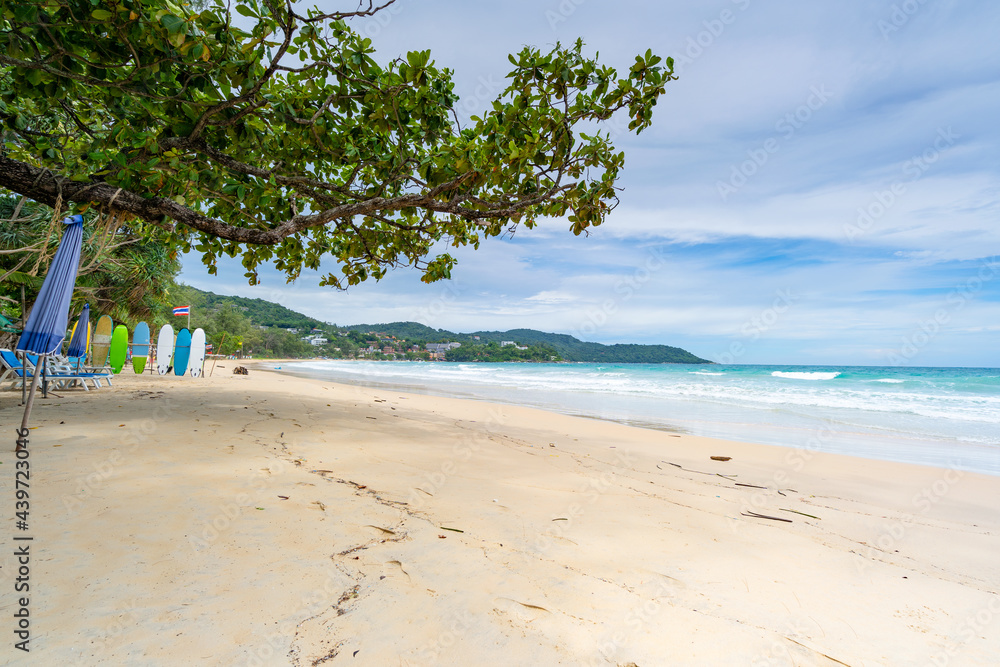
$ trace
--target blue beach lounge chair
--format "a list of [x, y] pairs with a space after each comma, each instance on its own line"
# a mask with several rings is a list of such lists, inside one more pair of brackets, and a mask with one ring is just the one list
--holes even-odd
[[[10, 350], [0, 350], [0, 388], [4, 388], [5, 385], [9, 383], [8, 389], [16, 389], [20, 388], [25, 376], [23, 365]], [[30, 379], [31, 373], [30, 367], [27, 375]]]
[[[100, 380], [107, 378], [104, 374], [92, 373], [79, 373], [67, 372], [60, 366], [46, 368], [46, 380], [55, 383], [56, 388], [68, 388], [76, 384], [81, 384], [85, 390], [89, 391], [86, 381], [91, 380], [96, 388], [100, 387]], [[0, 350], [0, 365], [4, 370], [4, 374], [0, 378], [0, 385], [7, 380], [8, 376], [12, 378], [11, 388], [18, 388], [25, 379], [22, 362], [11, 350]], [[34, 373], [38, 357], [33, 355], [25, 355], [29, 364], [26, 378], [30, 380]]]
[[[97, 370], [87, 367], [82, 369], [74, 368], [65, 358], [51, 355], [46, 358], [46, 373], [49, 380], [56, 379], [58, 383], [61, 379], [78, 378], [85, 385], [84, 379], [91, 379], [94, 383], [96, 389], [101, 387], [101, 381], [106, 381], [111, 387], [111, 378], [113, 374], [109, 367], [107, 370]], [[37, 366], [39, 356], [28, 353], [24, 354], [31, 366]], [[75, 382], [69, 382], [70, 387]]]
[[[53, 355], [46, 357], [47, 371], [50, 378], [54, 375], [65, 374], [84, 376], [92, 376], [100, 380], [105, 380], [110, 387], [113, 373], [110, 367], [97, 367], [83, 366], [81, 358], [69, 358]], [[25, 355], [30, 364], [37, 365], [38, 356], [29, 353]]]

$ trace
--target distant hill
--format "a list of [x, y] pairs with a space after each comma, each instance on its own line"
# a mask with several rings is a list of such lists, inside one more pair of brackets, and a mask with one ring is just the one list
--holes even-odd
[[273, 327], [278, 327], [283, 329], [294, 328], [307, 331], [313, 327], [333, 329], [330, 325], [287, 308], [276, 303], [257, 298], [248, 298], [236, 296], [223, 296], [185, 285], [179, 285], [171, 290], [171, 302], [176, 305], [189, 305], [207, 310], [214, 310], [226, 302], [230, 302], [239, 307], [254, 325]]
[[517, 329], [506, 331], [481, 331], [470, 333], [459, 333], [434, 328], [415, 322], [397, 322], [377, 324], [362, 324], [337, 327], [263, 299], [219, 295], [180, 284], [171, 291], [171, 301], [176, 305], [191, 305], [195, 308], [213, 310], [226, 302], [231, 302], [241, 309], [254, 325], [307, 330], [315, 327], [331, 333], [338, 331], [374, 332], [388, 335], [411, 342], [428, 343], [456, 341], [468, 346], [492, 342], [513, 341], [526, 346], [545, 346], [555, 349], [564, 361], [615, 363], [668, 363], [699, 364], [712, 363], [680, 348], [662, 345], [619, 344], [611, 345], [582, 341], [570, 335], [549, 333], [531, 329]]
[[452, 340], [466, 340], [462, 338], [455, 338], [462, 335], [439, 329], [435, 329], [417, 322], [395, 322], [387, 324], [363, 324], [339, 327], [339, 329], [347, 331], [356, 331], [364, 333], [375, 331], [384, 333], [407, 340], [430, 342], [446, 342]]
[[419, 340], [427, 342], [457, 341], [466, 344], [483, 344], [491, 342], [513, 341], [525, 345], [543, 345], [553, 347], [565, 361], [616, 363], [673, 363], [696, 364], [712, 363], [680, 348], [663, 345], [619, 344], [611, 345], [582, 341], [570, 335], [550, 333], [529, 329], [516, 329], [502, 332], [494, 331], [479, 331], [467, 334], [432, 328], [415, 322], [394, 322], [390, 323], [353, 325], [342, 329], [364, 332], [372, 331], [391, 335], [408, 340]]

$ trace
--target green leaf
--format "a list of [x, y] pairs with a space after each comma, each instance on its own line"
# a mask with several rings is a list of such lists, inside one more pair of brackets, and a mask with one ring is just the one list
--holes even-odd
[[[239, 238], [253, 238], [258, 231], [288, 229], [287, 221], [356, 202], [373, 203], [376, 209], [353, 225], [339, 219], [300, 231], [269, 245], [222, 240], [184, 225], [141, 226], [157, 247], [176, 254], [199, 243], [210, 267], [222, 254], [241, 256], [251, 281], [260, 262], [271, 262], [291, 280], [331, 259], [338, 265], [324, 281], [340, 288], [385, 276], [388, 267], [400, 263], [418, 265], [426, 282], [449, 278], [455, 260], [432, 253], [441, 243], [476, 248], [480, 240], [517, 227], [530, 229], [541, 216], [570, 217], [575, 234], [601, 224], [614, 207], [623, 159], [606, 128], [592, 129], [593, 124], [619, 117], [636, 131], [647, 129], [664, 84], [676, 78], [648, 51], [620, 74], [582, 52], [582, 43], [542, 51], [528, 47], [509, 57], [511, 71], [499, 85], [482, 85], [472, 100], [457, 100], [452, 71], [434, 66], [429, 50], [412, 50], [403, 58], [376, 62], [371, 40], [342, 21], [317, 19], [322, 10], [308, 10], [315, 23], [294, 25], [293, 48], [279, 64], [287, 69], [269, 69], [284, 22], [257, 0], [236, 0], [237, 26], [220, 3], [209, 11], [166, 0], [134, 2], [33, 0], [5, 3], [0, 50], [29, 63], [3, 77], [0, 122], [16, 136], [4, 144], [5, 157], [59, 171], [62, 178], [84, 181], [101, 177], [138, 197], [171, 199], [213, 220]], [[464, 180], [433, 198], [461, 206], [461, 214], [442, 214], [401, 199], [459, 178]], [[163, 151], [159, 145], [173, 137], [190, 137], [197, 119], [214, 106], [216, 111], [197, 140], [205, 149]], [[63, 102], [71, 104], [83, 127], [68, 121]], [[516, 211], [484, 220], [480, 214], [491, 208]], [[139, 55], [124, 69], [121, 57], [131, 49]], [[98, 21], [115, 22], [122, 32], [109, 33]], [[58, 62], [65, 72], [41, 70], [41, 64]], [[237, 95], [247, 96], [230, 106], [218, 104]], [[68, 6], [83, 20], [70, 21]]]
[[160, 18], [160, 22], [167, 30], [169, 35], [175, 35], [182, 32], [186, 29], [186, 22], [181, 18], [170, 14], [166, 14]]

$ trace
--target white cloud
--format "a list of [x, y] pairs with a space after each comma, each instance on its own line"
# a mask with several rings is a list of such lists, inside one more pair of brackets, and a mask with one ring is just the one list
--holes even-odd
[[[527, 43], [544, 48], [582, 36], [590, 49], [624, 70], [638, 51], [677, 55], [727, 8], [735, 18], [684, 67], [682, 80], [669, 84], [648, 132], [615, 137], [627, 155], [620, 206], [605, 224], [578, 238], [570, 235], [566, 220], [544, 221], [537, 229], [486, 241], [478, 252], [458, 249], [453, 281], [424, 286], [412, 270], [395, 271], [379, 284], [366, 284], [344, 293], [318, 287], [309, 275], [289, 287], [274, 271], [263, 271], [264, 288], [246, 288], [237, 263], [223, 261], [220, 278], [205, 278], [198, 260], [185, 260], [184, 279], [201, 288], [271, 299], [324, 320], [347, 323], [411, 320], [454, 330], [532, 328], [579, 333], [593, 340], [657, 342], [684, 346], [702, 356], [722, 355], [735, 340], [747, 344], [739, 362], [879, 363], [981, 265], [983, 259], [1000, 255], [1000, 169], [1000, 128], [995, 121], [1000, 92], [995, 76], [1000, 44], [993, 36], [1000, 12], [996, 2], [926, 3], [898, 29], [884, 35], [878, 24], [892, 15], [893, 0], [802, 3], [721, 2], [711, 5], [676, 1], [603, 3], [514, 0], [503, 5], [431, 1], [404, 3], [385, 25], [365, 23], [383, 58], [430, 47], [439, 65], [455, 67], [457, 91], [479, 105], [510, 68], [505, 55]], [[1000, 275], [978, 290], [919, 353], [921, 363], [1000, 365], [995, 342]], [[771, 138], [778, 147], [723, 201], [718, 188]], [[777, 124], [807, 101], [817, 85], [833, 93], [788, 135]], [[768, 312], [780, 290], [793, 290], [800, 298], [752, 340], [744, 333]], [[960, 135], [915, 177], [910, 160], [933, 148], [941, 128]], [[554, 25], [545, 14], [565, 5], [575, 8]]]

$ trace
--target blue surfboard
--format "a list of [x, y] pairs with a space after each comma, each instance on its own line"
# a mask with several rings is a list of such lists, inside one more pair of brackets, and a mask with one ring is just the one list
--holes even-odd
[[183, 376], [187, 369], [191, 348], [191, 332], [186, 328], [182, 328], [178, 334], [175, 344], [173, 360], [174, 373], [178, 376]]
[[142, 374], [146, 366], [149, 352], [150, 334], [148, 324], [141, 322], [137, 324], [133, 333], [132, 348], [132, 362], [135, 374]]

